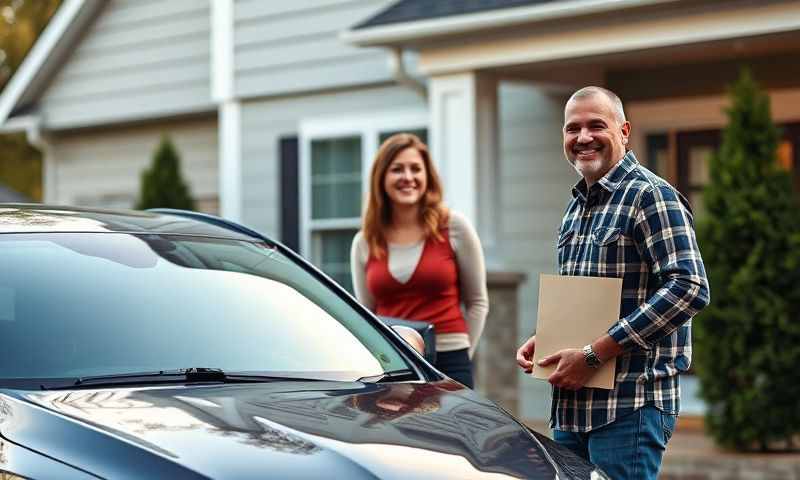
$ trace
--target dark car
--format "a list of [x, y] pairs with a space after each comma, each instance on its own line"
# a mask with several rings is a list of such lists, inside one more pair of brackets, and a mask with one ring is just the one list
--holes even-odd
[[495, 404], [437, 372], [391, 328], [387, 327], [326, 276], [286, 248], [250, 230], [218, 218], [189, 212], [126, 212], [0, 204], [0, 479], [298, 479], [302, 478], [397, 479], [605, 478], [600, 472], [522, 424]]

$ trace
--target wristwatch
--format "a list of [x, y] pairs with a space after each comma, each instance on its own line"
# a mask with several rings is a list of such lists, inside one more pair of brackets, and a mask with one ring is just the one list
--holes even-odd
[[592, 348], [591, 344], [587, 344], [582, 350], [584, 355], [584, 359], [587, 365], [592, 368], [596, 369], [600, 367], [602, 363], [597, 355]]

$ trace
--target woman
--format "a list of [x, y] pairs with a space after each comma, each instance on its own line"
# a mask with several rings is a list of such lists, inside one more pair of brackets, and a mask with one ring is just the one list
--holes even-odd
[[414, 135], [401, 133], [388, 138], [380, 147], [371, 170], [369, 197], [361, 231], [354, 238], [351, 253], [351, 268], [355, 293], [359, 300], [378, 315], [433, 323], [436, 331], [437, 369], [472, 389], [473, 383], [471, 358], [478, 343], [488, 311], [485, 268], [481, 245], [475, 230], [464, 216], [445, 207], [442, 202], [443, 193], [439, 177], [430, 159], [427, 147]]

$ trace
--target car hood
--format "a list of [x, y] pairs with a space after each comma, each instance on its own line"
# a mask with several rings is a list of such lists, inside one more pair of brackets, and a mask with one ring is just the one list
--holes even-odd
[[[0, 432], [5, 439], [105, 478], [230, 478], [238, 480], [272, 478], [290, 479], [324, 477], [366, 479], [450, 478], [455, 479], [556, 478], [551, 453], [542, 447], [543, 441], [491, 402], [453, 382], [380, 384], [298, 381], [259, 384], [184, 386], [34, 392], [2, 391], [0, 397]], [[590, 468], [580, 467], [575, 478], [589, 478]]]

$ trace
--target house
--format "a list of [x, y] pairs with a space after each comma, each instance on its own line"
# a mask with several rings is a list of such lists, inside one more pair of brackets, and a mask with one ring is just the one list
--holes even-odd
[[[57, 203], [131, 207], [138, 189], [139, 176], [163, 132], [172, 136], [182, 156], [184, 172], [202, 208], [248, 224], [293, 246], [343, 284], [349, 284], [348, 257], [350, 239], [357, 226], [371, 160], [381, 139], [395, 131], [415, 131], [427, 138], [442, 173], [448, 203], [474, 220], [486, 249], [493, 306], [478, 364], [478, 384], [527, 419], [547, 418], [549, 385], [523, 377], [513, 364], [513, 350], [535, 327], [539, 273], [555, 271], [554, 236], [575, 175], [563, 159], [560, 134], [564, 102], [572, 91], [588, 84], [605, 85], [621, 95], [633, 126], [632, 145], [641, 160], [685, 192], [702, 216], [700, 189], [708, 177], [707, 153], [716, 146], [724, 120], [725, 88], [746, 64], [772, 96], [774, 118], [785, 128], [780, 161], [800, 179], [800, 1], [647, 0], [502, 0], [475, 2], [416, 0], [306, 0], [292, 3], [253, 0], [66, 0], [0, 98], [0, 124], [4, 130], [23, 130], [45, 153], [45, 201]], [[683, 382], [684, 413], [702, 413], [693, 377]]]

